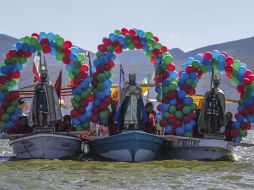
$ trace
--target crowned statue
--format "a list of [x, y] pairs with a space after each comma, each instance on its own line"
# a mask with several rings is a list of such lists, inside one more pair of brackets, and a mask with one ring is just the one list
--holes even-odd
[[219, 88], [218, 87], [220, 83], [220, 79], [215, 75], [213, 79], [213, 88], [204, 95], [204, 100], [199, 118], [198, 122], [199, 130], [200, 133], [220, 133], [221, 128], [226, 126], [225, 107], [225, 96], [223, 91]]
[[31, 108], [31, 112], [32, 116], [31, 118], [33, 123], [36, 127], [34, 128], [54, 128], [57, 121], [62, 119], [62, 116], [59, 102], [59, 98], [56, 93], [55, 89], [51, 83], [47, 80], [48, 76], [46, 68], [46, 62], [42, 63], [40, 54], [38, 54], [40, 57], [40, 61], [39, 65], [40, 71], [40, 81], [38, 81], [34, 88], [34, 97]]
[[134, 130], [141, 129], [143, 123], [146, 123], [148, 120], [145, 108], [142, 97], [142, 90], [140, 86], [136, 83], [136, 74], [129, 74], [129, 82], [125, 84], [120, 94], [119, 106], [114, 119], [117, 123], [120, 131], [124, 129], [125, 130]]

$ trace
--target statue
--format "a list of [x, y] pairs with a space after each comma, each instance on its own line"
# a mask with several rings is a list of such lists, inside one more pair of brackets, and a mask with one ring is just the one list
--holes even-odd
[[121, 93], [121, 102], [119, 102], [119, 106], [114, 119], [118, 124], [119, 130], [120, 131], [124, 129], [129, 130], [134, 130], [141, 129], [143, 124], [147, 122], [148, 120], [145, 107], [143, 102], [142, 95], [142, 91], [141, 87], [137, 84], [136, 83], [136, 75], [134, 74], [129, 74], [129, 81], [124, 87]]
[[220, 83], [220, 79], [215, 75], [214, 79], [213, 80], [213, 88], [204, 95], [204, 100], [199, 118], [198, 122], [199, 130], [200, 133], [220, 133], [221, 128], [226, 126], [225, 109], [225, 97], [224, 92], [220, 89], [218, 87]]
[[34, 97], [31, 108], [32, 120], [32, 121], [35, 125], [35, 128], [39, 128], [46, 127], [55, 128], [55, 125], [57, 121], [62, 119], [61, 109], [60, 108], [59, 99], [53, 86], [47, 80], [47, 73], [45, 67], [46, 66], [40, 65], [41, 67], [40, 76], [41, 80], [35, 85], [34, 92]]

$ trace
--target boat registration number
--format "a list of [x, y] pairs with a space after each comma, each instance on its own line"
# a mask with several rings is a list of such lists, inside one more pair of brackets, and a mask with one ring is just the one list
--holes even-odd
[[195, 146], [199, 146], [200, 140], [193, 140], [189, 139], [186, 139], [182, 140], [182, 146], [193, 146], [191, 147]]

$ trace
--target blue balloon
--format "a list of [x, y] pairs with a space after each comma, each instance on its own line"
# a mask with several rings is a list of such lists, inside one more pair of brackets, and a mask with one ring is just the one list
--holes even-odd
[[225, 67], [225, 63], [223, 62], [219, 62], [217, 67], [218, 67], [219, 72], [220, 71], [224, 71]]
[[142, 38], [142, 37], [146, 36], [145, 35], [144, 31], [140, 30], [136, 30], [138, 36]]
[[87, 119], [86, 115], [82, 115], [77, 119], [81, 122], [85, 122]]
[[160, 121], [161, 119], [161, 113], [157, 113], [156, 116], [156, 121]]
[[233, 141], [236, 142], [241, 142], [242, 141], [242, 137], [240, 136], [238, 136], [234, 138]]
[[23, 68], [23, 64], [16, 64], [16, 67], [17, 71], [21, 71]]
[[77, 60], [77, 55], [73, 54], [71, 54], [70, 57], [71, 61], [76, 62]]
[[112, 33], [110, 33], [109, 38], [110, 40], [115, 41], [117, 40], [117, 38], [116, 34]]
[[68, 72], [71, 72], [73, 70], [74, 66], [73, 64], [67, 64], [66, 67], [65, 67]]
[[183, 71], [180, 75], [180, 78], [184, 80], [185, 80], [189, 79], [189, 77], [188, 73], [184, 72]]
[[[50, 54], [52, 56], [56, 56], [56, 49], [54, 48], [52, 48]], [[68, 65], [70, 65], [69, 63]]]
[[29, 50], [32, 54], [36, 52], [36, 47], [32, 45], [29, 47]]
[[190, 97], [185, 97], [183, 100], [184, 105], [189, 106], [193, 103], [193, 99]]
[[170, 80], [173, 79], [177, 78], [178, 74], [176, 71], [172, 71], [174, 72], [169, 72], [169, 78]]
[[108, 124], [108, 120], [100, 120], [99, 123], [101, 125], [107, 125]]
[[201, 54], [197, 54], [195, 57], [195, 59], [199, 61], [201, 64], [203, 61], [203, 56]]
[[80, 120], [76, 118], [72, 119], [72, 123], [75, 127], [76, 126], [80, 124]]
[[9, 129], [13, 127], [14, 127], [14, 123], [11, 121], [10, 121], [6, 123], [6, 128]]
[[96, 98], [100, 100], [104, 99], [106, 96], [104, 91], [100, 91], [96, 94]]
[[28, 51], [30, 47], [27, 43], [23, 43], [21, 47], [22, 50], [24, 51]]
[[237, 121], [241, 123], [244, 121], [244, 117], [243, 116], [239, 114], [236, 118]]
[[48, 35], [44, 32], [40, 32], [39, 37], [41, 39], [48, 37], [46, 36]]
[[175, 106], [176, 106], [177, 102], [176, 99], [173, 99], [169, 101], [169, 104]]
[[224, 56], [226, 55], [220, 54], [217, 58], [218, 61], [221, 62], [225, 62], [226, 57]]
[[167, 104], [160, 104], [160, 110], [163, 112], [167, 112], [169, 109], [169, 105]]
[[166, 125], [165, 129], [165, 133], [168, 134], [172, 133], [173, 131], [173, 127], [170, 125]]
[[155, 88], [155, 92], [158, 94], [162, 93], [161, 92], [161, 87], [160, 86], [156, 86]]
[[122, 45], [126, 43], [126, 41], [124, 37], [123, 36], [119, 36], [118, 38], [118, 42]]
[[184, 131], [187, 132], [191, 132], [193, 128], [193, 126], [189, 123], [188, 123], [184, 125]]
[[110, 96], [111, 94], [111, 90], [109, 89], [108, 89], [104, 90], [105, 97], [106, 96]]
[[47, 34], [47, 38], [49, 41], [50, 42], [55, 40], [55, 35], [51, 32]]
[[180, 99], [184, 99], [186, 95], [186, 92], [184, 90], [180, 90], [179, 92], [178, 90], [178, 96]]
[[19, 115], [17, 114], [13, 114], [11, 117], [11, 121], [14, 122], [18, 121], [19, 119]]
[[22, 44], [24, 44], [22, 42], [18, 42], [17, 44], [16, 42], [16, 49], [19, 50], [22, 48]]
[[192, 64], [192, 63], [194, 60], [194, 58], [192, 57], [188, 57], [186, 61], [186, 62], [188, 65]]
[[82, 93], [82, 89], [79, 87], [75, 87], [72, 92], [73, 95], [80, 95]]
[[217, 50], [213, 50], [212, 53], [212, 57], [216, 59], [217, 59], [217, 58], [220, 54], [221, 53]]
[[168, 86], [170, 83], [170, 81], [166, 79], [165, 78], [162, 82], [162, 86]]
[[74, 54], [79, 54], [79, 49], [76, 47], [71, 47], [71, 53]]
[[2, 74], [3, 73], [5, 75], [9, 73], [8, 67], [7, 66], [2, 66], [0, 69]]
[[96, 107], [99, 106], [101, 103], [101, 101], [97, 99], [95, 99], [93, 103], [95, 107], [96, 105]]
[[247, 69], [246, 67], [242, 66], [240, 66], [238, 70], [238, 72], [240, 75], [244, 75], [246, 73]]
[[176, 135], [179, 136], [184, 136], [185, 132], [184, 128], [180, 127], [177, 127], [176, 130]]

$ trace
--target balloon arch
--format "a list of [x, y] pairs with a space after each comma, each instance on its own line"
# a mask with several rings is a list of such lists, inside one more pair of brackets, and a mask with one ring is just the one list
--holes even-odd
[[[158, 94], [158, 100], [165, 103], [159, 106], [159, 110], [162, 111], [163, 115], [167, 114], [167, 109], [160, 109], [168, 106], [166, 103], [168, 103], [176, 93], [177, 87], [178, 87], [177, 80], [177, 73], [175, 70], [175, 66], [173, 62], [173, 58], [168, 51], [167, 47], [161, 44], [158, 37], [153, 35], [151, 32], [145, 32], [141, 30], [135, 29], [129, 29], [123, 28], [120, 30], [115, 30], [115, 32], [110, 34], [109, 37], [104, 37], [101, 44], [98, 45], [98, 49], [95, 60], [94, 59], [93, 64], [96, 68], [96, 72], [94, 72], [92, 76], [93, 78], [92, 84], [95, 97], [92, 110], [93, 114], [91, 118], [92, 122], [98, 122], [102, 124], [107, 124], [108, 113], [108, 106], [112, 101], [110, 88], [113, 82], [110, 79], [112, 75], [112, 69], [114, 65], [115, 54], [121, 54], [124, 49], [135, 50], [143, 50], [146, 55], [154, 66], [155, 70], [155, 76], [154, 81], [156, 85], [156, 91]], [[163, 126], [167, 125], [169, 121], [164, 121]], [[161, 88], [162, 90], [162, 96], [161, 93]]]
[[[19, 125], [19, 116], [21, 112], [19, 106], [19, 94], [16, 90], [20, 79], [20, 72], [30, 57], [37, 52], [41, 51], [45, 54], [49, 54], [55, 57], [57, 61], [61, 61], [65, 64], [70, 80], [70, 85], [74, 86], [73, 91], [74, 98], [73, 101], [73, 109], [71, 112], [74, 117], [74, 123], [75, 121], [75, 117], [87, 117], [79, 123], [89, 127], [88, 116], [85, 108], [93, 99], [91, 93], [92, 89], [89, 85], [91, 81], [87, 77], [88, 66], [84, 62], [85, 58], [84, 55], [80, 54], [78, 48], [74, 47], [70, 41], [65, 41], [62, 37], [57, 34], [40, 32], [40, 34], [34, 33], [29, 38], [28, 36], [23, 38], [13, 46], [6, 55], [6, 57], [0, 68], [1, 73], [0, 80], [0, 129], [11, 128], [15, 125]], [[82, 94], [81, 98], [74, 97], [77, 92]]]
[[247, 132], [251, 127], [250, 123], [254, 122], [254, 75], [251, 70], [247, 68], [246, 64], [242, 63], [238, 60], [234, 60], [234, 58], [228, 56], [226, 52], [220, 52], [216, 50], [211, 52], [207, 52], [204, 54], [200, 53], [195, 56], [195, 58], [191, 57], [188, 58], [185, 64], [183, 64], [183, 70], [179, 74], [179, 80], [178, 82], [180, 90], [180, 94], [189, 94], [187, 95], [195, 94], [198, 81], [200, 80], [204, 73], [211, 72], [213, 66], [214, 72], [219, 72], [226, 75], [237, 88], [238, 93], [240, 94], [240, 98], [238, 108], [238, 113], [235, 114], [236, 121], [234, 121], [231, 129], [230, 134], [234, 139], [235, 141], [240, 142], [242, 138], [247, 136]]

